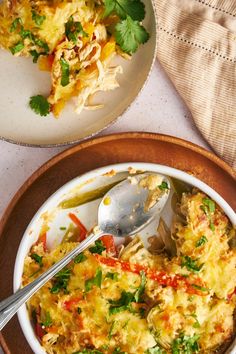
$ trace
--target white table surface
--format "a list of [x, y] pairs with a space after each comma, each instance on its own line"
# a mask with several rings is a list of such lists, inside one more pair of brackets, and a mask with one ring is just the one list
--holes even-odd
[[[166, 75], [158, 63], [156, 62], [148, 82], [146, 86], [130, 110], [115, 124], [101, 133], [101, 135], [118, 132], [133, 131], [147, 131], [161, 133], [176, 136], [185, 139], [209, 149], [207, 144], [202, 137], [194, 125], [191, 115]], [[0, 218], [11, 199], [18, 189], [23, 183], [36, 169], [53, 156], [66, 148], [33, 148], [23, 147], [0, 141]]]

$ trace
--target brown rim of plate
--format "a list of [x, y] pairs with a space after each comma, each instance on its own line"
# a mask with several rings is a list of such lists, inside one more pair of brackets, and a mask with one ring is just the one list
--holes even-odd
[[[137, 132], [129, 132], [98, 137], [79, 144], [64, 151], [52, 158], [31, 175], [14, 196], [8, 206], [0, 222], [0, 238], [1, 250], [6, 249], [1, 253], [0, 264], [0, 276], [5, 281], [0, 283], [0, 291], [2, 298], [8, 296], [12, 291], [12, 277], [16, 253], [23, 231], [37, 209], [42, 205], [42, 201], [65, 183], [80, 174], [99, 167], [121, 162], [140, 162], [148, 162], [164, 164], [163, 159], [167, 162], [165, 164], [191, 173], [202, 180], [201, 175], [205, 177], [211, 186], [215, 176], [222, 176], [222, 180], [217, 180], [217, 187], [219, 184], [224, 192], [225, 183], [229, 182], [230, 188], [226, 190], [229, 204], [236, 210], [236, 203], [234, 199], [236, 188], [236, 173], [233, 169], [214, 154], [196, 145], [178, 138], [170, 136], [151, 133]], [[6, 354], [21, 354], [23, 347], [25, 353], [32, 353], [20, 329], [18, 321], [14, 318], [3, 330], [0, 334], [0, 343]], [[47, 195], [37, 194], [37, 189], [42, 187], [46, 188]], [[79, 165], [78, 157], [83, 158], [88, 162], [88, 166]], [[132, 156], [138, 148], [137, 144], [140, 144], [139, 153], [144, 155], [138, 157]], [[63, 178], [55, 183], [58, 176], [58, 171], [65, 173]], [[192, 171], [187, 168], [189, 165], [187, 159], [193, 157], [192, 166]], [[28, 200], [32, 201], [32, 196], [35, 196], [38, 201], [33, 200], [33, 209]], [[21, 209], [23, 203], [27, 205], [28, 209]], [[68, 169], [66, 175], [64, 168], [66, 162]], [[165, 153], [166, 150], [167, 154], [163, 157], [160, 152]], [[16, 223], [11, 223], [14, 216]], [[92, 158], [92, 162], [87, 160], [88, 157]], [[20, 233], [17, 232], [17, 226], [20, 230]], [[12, 256], [9, 255], [12, 249]], [[203, 171], [201, 163], [204, 165]], [[186, 155], [182, 158], [185, 151]], [[6, 242], [10, 239], [12, 242]], [[8, 277], [4, 276], [9, 273]], [[114, 149], [110, 149], [113, 145]]]

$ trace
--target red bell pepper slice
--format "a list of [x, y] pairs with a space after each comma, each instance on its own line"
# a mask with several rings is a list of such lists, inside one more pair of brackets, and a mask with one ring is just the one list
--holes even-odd
[[87, 233], [87, 229], [86, 228], [76, 215], [72, 213], [69, 213], [69, 216], [70, 218], [79, 229], [80, 231], [79, 242], [83, 241], [86, 237]]
[[106, 248], [107, 252], [112, 255], [115, 256], [117, 252], [116, 253], [116, 249], [114, 241], [114, 237], [111, 235], [105, 235], [100, 238], [103, 244]]

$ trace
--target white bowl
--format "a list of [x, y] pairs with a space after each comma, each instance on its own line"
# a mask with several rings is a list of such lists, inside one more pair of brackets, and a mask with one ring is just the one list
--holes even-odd
[[1, 84], [0, 91], [1, 96], [0, 115], [0, 139], [23, 145], [46, 147], [65, 145], [71, 144], [92, 136], [97, 133], [106, 128], [117, 120], [131, 105], [143, 87], [149, 75], [156, 57], [157, 36], [156, 31], [157, 25], [152, 0], [143, 0], [146, 8], [146, 16], [144, 22], [146, 28], [150, 34], [150, 38], [146, 44], [140, 46], [139, 50], [133, 56], [131, 61], [120, 58], [114, 61], [122, 65], [124, 72], [117, 77], [120, 87], [112, 91], [98, 93], [95, 97], [97, 103], [104, 103], [104, 108], [94, 111], [89, 111], [85, 110], [78, 116], [74, 111], [74, 107], [73, 103], [69, 103], [62, 113], [59, 119], [55, 119], [51, 114], [46, 117], [37, 116], [28, 106], [28, 102], [30, 97], [37, 94], [48, 94], [50, 90], [50, 77], [49, 73], [40, 71], [30, 58], [14, 58], [12, 54], [0, 49]]
[[[224, 211], [234, 226], [236, 226], [236, 214], [224, 199], [220, 195], [207, 185], [198, 179], [182, 171], [162, 165], [146, 163], [130, 163], [125, 163], [107, 166], [94, 170], [76, 178], [67, 183], [51, 196], [42, 206], [35, 215], [26, 230], [22, 238], [17, 254], [14, 271], [14, 291], [20, 289], [24, 263], [24, 260], [32, 245], [36, 242], [42, 221], [41, 215], [47, 211], [53, 216], [53, 220], [48, 238], [49, 242], [48, 246], [53, 247], [60, 242], [63, 232], [59, 229], [61, 225], [66, 226], [67, 220], [66, 216], [69, 210], [62, 211], [56, 208], [60, 202], [74, 193], [80, 188], [80, 191], [90, 190], [102, 185], [108, 184], [120, 179], [128, 174], [128, 168], [132, 167], [138, 170], [150, 171], [176, 178], [189, 184], [201, 190], [214, 200]], [[25, 304], [18, 310], [18, 318], [24, 334], [28, 342], [34, 353], [39, 354], [46, 354], [34, 333]], [[87, 204], [73, 209], [78, 211], [83, 222], [89, 228], [93, 226], [96, 222], [96, 213], [99, 200]], [[155, 223], [149, 226], [143, 233], [152, 235], [156, 227]], [[116, 175], [112, 177], [103, 175], [113, 169], [116, 171]], [[236, 342], [226, 353], [236, 353]]]

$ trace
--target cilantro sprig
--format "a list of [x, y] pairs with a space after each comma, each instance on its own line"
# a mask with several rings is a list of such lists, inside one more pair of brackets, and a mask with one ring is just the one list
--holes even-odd
[[34, 11], [32, 11], [32, 19], [35, 23], [36, 25], [40, 27], [43, 23], [45, 21], [46, 17], [45, 15], [40, 15], [38, 14]]
[[182, 256], [181, 266], [182, 268], [185, 267], [190, 271], [196, 273], [200, 272], [204, 264], [202, 264], [198, 265], [197, 260], [192, 258], [188, 256]]
[[89, 251], [92, 253], [102, 254], [103, 251], [107, 249], [106, 248], [101, 240], [97, 240], [96, 242], [95, 240], [95, 245], [89, 248]]
[[72, 16], [71, 16], [65, 25], [65, 33], [67, 38], [75, 44], [77, 44], [78, 38], [79, 34], [80, 35], [83, 37], [88, 37], [88, 34], [84, 31], [82, 26], [80, 22], [76, 21], [75, 22]]
[[125, 52], [130, 54], [136, 52], [140, 44], [143, 44], [147, 42], [149, 38], [149, 34], [140, 22], [144, 19], [145, 15], [145, 7], [141, 0], [104, 0], [105, 9], [103, 17], [107, 17], [113, 14], [117, 15], [120, 20], [115, 26], [114, 35], [117, 43], [121, 48]]
[[191, 337], [183, 334], [182, 334], [172, 342], [172, 354], [177, 354], [186, 353], [191, 354], [200, 352], [199, 351], [199, 346], [198, 341], [200, 336], [199, 335], [195, 335]]
[[85, 283], [85, 291], [87, 292], [91, 290], [93, 286], [97, 286], [97, 287], [101, 288], [102, 278], [102, 271], [99, 267], [96, 271], [95, 276], [92, 278], [86, 280]]
[[50, 112], [50, 105], [46, 98], [43, 96], [41, 95], [31, 96], [29, 103], [30, 108], [37, 114], [41, 115], [42, 116], [47, 116]]
[[67, 287], [70, 279], [71, 274], [71, 270], [67, 267], [66, 267], [57, 273], [53, 279], [54, 280], [54, 284], [52, 288], [50, 290], [51, 293], [56, 294], [60, 292], [61, 289], [62, 291], [63, 289], [64, 293], [68, 293]]

